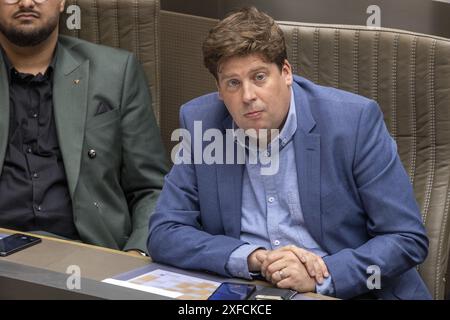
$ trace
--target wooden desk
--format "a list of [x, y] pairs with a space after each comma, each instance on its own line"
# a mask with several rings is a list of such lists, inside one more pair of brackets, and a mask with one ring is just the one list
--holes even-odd
[[[147, 257], [140, 257], [124, 252], [86, 244], [47, 237], [38, 235], [42, 239], [42, 243], [5, 257], [0, 258], [0, 299], [144, 299], [167, 299], [166, 297], [112, 285], [99, 281], [135, 269], [148, 265], [152, 260]], [[67, 270], [72, 266], [78, 266], [81, 272], [81, 290], [71, 290], [67, 288], [67, 280], [71, 274]], [[302, 295], [308, 299], [334, 299], [312, 293]], [[16, 231], [0, 228], [0, 234], [12, 234]], [[268, 285], [263, 282], [256, 282], [260, 285]]]
[[[167, 299], [167, 298], [149, 293], [111, 285], [100, 281], [106, 278], [147, 265], [152, 261], [148, 258], [136, 256], [123, 252], [76, 242], [62, 240], [38, 235], [43, 239], [41, 243], [6, 257], [0, 257], [0, 299], [131, 299], [135, 300], [146, 299]], [[67, 280], [72, 274], [67, 272], [70, 266], [78, 266], [81, 272], [81, 289], [68, 289]], [[15, 231], [0, 228], [0, 234], [8, 234], [15, 233]]]
[[[76, 265], [80, 267], [82, 277], [94, 280], [100, 281], [106, 278], [149, 264], [152, 261], [147, 257], [140, 257], [129, 253], [96, 246], [37, 235], [33, 235], [42, 239], [42, 243], [31, 247], [6, 257], [0, 258], [0, 261], [7, 261], [61, 273], [66, 273], [69, 266]], [[8, 234], [15, 233], [15, 231], [0, 228], [0, 234]]]

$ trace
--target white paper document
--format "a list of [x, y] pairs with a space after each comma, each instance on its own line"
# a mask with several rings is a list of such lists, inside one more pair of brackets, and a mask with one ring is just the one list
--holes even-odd
[[103, 280], [103, 282], [126, 287], [172, 298], [187, 300], [206, 300], [221, 283], [185, 275], [173, 272], [158, 269], [127, 280], [119, 280], [110, 278]]

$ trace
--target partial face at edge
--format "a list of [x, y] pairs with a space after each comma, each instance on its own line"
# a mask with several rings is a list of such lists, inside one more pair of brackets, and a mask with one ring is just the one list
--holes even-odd
[[49, 0], [40, 4], [36, 3], [32, 0], [22, 0], [15, 4], [6, 4], [4, 0], [0, 0], [0, 32], [7, 40], [16, 45], [22, 47], [29, 47], [38, 45], [47, 39], [55, 30], [58, 26], [60, 13], [64, 10], [65, 0]]

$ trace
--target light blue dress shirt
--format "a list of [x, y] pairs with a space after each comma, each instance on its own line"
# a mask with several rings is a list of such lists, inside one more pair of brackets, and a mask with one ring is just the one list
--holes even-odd
[[[228, 271], [232, 276], [250, 279], [252, 278], [248, 269], [247, 258], [254, 251], [259, 248], [264, 248], [270, 250], [293, 244], [312, 252], [322, 257], [328, 255], [312, 237], [306, 227], [299, 197], [297, 169], [296, 165], [293, 138], [297, 128], [297, 118], [293, 93], [291, 89], [291, 100], [288, 115], [284, 126], [279, 135], [279, 169], [277, 173], [272, 175], [261, 175], [261, 163], [255, 164], [246, 163], [243, 177], [242, 200], [241, 234], [240, 239], [248, 243], [239, 247], [231, 254], [226, 267]], [[320, 285], [316, 284], [316, 292], [330, 296], [334, 295], [334, 287], [330, 276]], [[247, 149], [249, 153], [255, 150]]]

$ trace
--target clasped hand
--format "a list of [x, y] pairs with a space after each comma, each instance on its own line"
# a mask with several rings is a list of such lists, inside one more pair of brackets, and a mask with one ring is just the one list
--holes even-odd
[[292, 245], [271, 251], [263, 249], [255, 250], [248, 258], [248, 262], [249, 270], [253, 272], [260, 272], [265, 279], [278, 287], [295, 290], [299, 292], [314, 292], [317, 284], [322, 284], [325, 278], [329, 276], [328, 269], [320, 256], [301, 248]]

